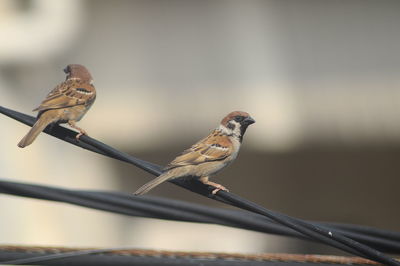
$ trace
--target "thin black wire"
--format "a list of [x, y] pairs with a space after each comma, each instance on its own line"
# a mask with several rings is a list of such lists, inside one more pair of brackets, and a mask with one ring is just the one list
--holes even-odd
[[[231, 193], [220, 191], [214, 196], [209, 193], [214, 189], [210, 186], [205, 185], [200, 182], [184, 182], [178, 179], [170, 182], [186, 188], [201, 195], [221, 201], [231, 205], [261, 214], [289, 227], [305, 235], [327, 244], [354, 254], [361, 256], [389, 265], [400, 265], [399, 262], [385, 255], [380, 252], [346, 237], [335, 231], [325, 229], [291, 217], [270, 211], [252, 202], [243, 199]], [[127, 154], [121, 152], [87, 136], [82, 136], [79, 142], [75, 140], [76, 132], [59, 126], [44, 129], [46, 133], [80, 147], [120, 160], [130, 163], [154, 175], [161, 175], [161, 168], [151, 163], [136, 158]], [[25, 124], [32, 126], [36, 118], [0, 106], [0, 112]]]

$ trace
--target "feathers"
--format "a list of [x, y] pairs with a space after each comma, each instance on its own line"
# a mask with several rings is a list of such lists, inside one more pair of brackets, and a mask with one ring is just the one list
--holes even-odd
[[138, 189], [134, 194], [135, 195], [142, 195], [146, 193], [155, 187], [164, 182], [172, 178], [173, 178], [171, 172], [165, 172], [156, 178], [147, 183]]
[[18, 144], [18, 147], [23, 148], [31, 144], [36, 138], [49, 124], [58, 120], [56, 113], [53, 111], [43, 113], [29, 131]]
[[221, 132], [215, 129], [209, 136], [201, 140], [195, 144], [190, 148], [186, 150], [179, 156], [174, 159], [166, 168], [166, 170], [181, 166], [190, 165], [196, 165], [201, 164], [206, 162], [219, 161], [226, 159], [232, 152], [233, 148], [233, 144], [229, 137], [225, 135], [221, 134]]
[[50, 109], [66, 108], [78, 105], [91, 105], [94, 101], [96, 96], [94, 87], [89, 84], [77, 79], [72, 79], [64, 82], [60, 84], [50, 92], [40, 105], [32, 111], [42, 111]]
[[[168, 180], [185, 176], [189, 176], [198, 177], [203, 183], [218, 185], [218, 184], [207, 181], [202, 181], [202, 177], [208, 176], [216, 173], [219, 171], [232, 161], [236, 156], [240, 146], [239, 140], [232, 140], [233, 136], [228, 136], [219, 130], [215, 129], [210, 135], [196, 143], [190, 148], [186, 150], [167, 165], [163, 174], [142, 186], [133, 194], [138, 195], [145, 194], [156, 186]], [[223, 189], [227, 190], [222, 186], [220, 184], [217, 190]]]
[[165, 171], [162, 175], [145, 184], [134, 193], [136, 195], [141, 195], [146, 193], [160, 184], [168, 180], [184, 176], [192, 175], [195, 176], [201, 176], [205, 173], [209, 172], [213, 173], [225, 166], [226, 162], [221, 162], [228, 158], [232, 153], [234, 146], [228, 136], [221, 134], [219, 130], [214, 130], [209, 136], [201, 140], [188, 149], [184, 151], [181, 155], [177, 157], [164, 169]]

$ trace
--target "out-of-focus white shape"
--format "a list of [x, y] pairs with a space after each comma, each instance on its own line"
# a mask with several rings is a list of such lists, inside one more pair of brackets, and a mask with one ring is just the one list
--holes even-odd
[[[130, 240], [122, 245], [133, 245], [140, 244], [141, 248], [168, 250], [206, 252], [211, 250], [215, 252], [237, 252], [244, 253], [265, 252], [266, 249], [269, 252], [277, 252], [283, 248], [286, 244], [283, 238], [278, 238], [269, 236], [262, 233], [209, 224], [200, 224], [150, 219], [136, 219], [134, 226], [124, 229], [124, 233]], [[276, 241], [267, 241], [272, 239]]]
[[250, 93], [244, 96], [249, 107], [256, 122], [247, 132], [246, 140], [252, 148], [257, 149], [273, 151], [282, 151], [290, 149], [300, 144], [302, 129], [298, 107], [298, 103], [292, 90], [287, 88], [284, 84], [277, 84], [274, 86], [270, 85], [269, 88], [261, 87], [257, 89], [253, 88]]
[[355, 80], [320, 82], [308, 83], [309, 89], [304, 91], [299, 100], [302, 105], [300, 122], [303, 126], [301, 138], [303, 142], [309, 143], [340, 144], [355, 145], [364, 144], [369, 145], [394, 143], [399, 142], [400, 130], [400, 121], [399, 116], [400, 110], [399, 103], [400, 97], [399, 88], [399, 81], [376, 77], [370, 77], [363, 80]]
[[0, 59], [2, 63], [13, 62], [42, 61], [70, 47], [77, 35], [77, 31], [80, 29], [83, 18], [83, 1], [75, 0], [64, 1], [42, 0], [35, 0], [31, 1], [31, 7], [26, 10], [21, 10], [17, 5], [20, 1], [6, 0], [0, 1], [0, 33], [2, 37], [0, 44]]
[[227, 25], [226, 29], [227, 33], [228, 48], [232, 50], [231, 56], [235, 58], [236, 62], [235, 66], [238, 71], [240, 82], [244, 83], [249, 89], [261, 83], [279, 82], [286, 79], [286, 67], [282, 58], [282, 54], [284, 53], [284, 49], [279, 42], [281, 34], [277, 25], [277, 16], [274, 3], [269, 1], [262, 2], [254, 1], [229, 1], [224, 4], [224, 17], [227, 21]]

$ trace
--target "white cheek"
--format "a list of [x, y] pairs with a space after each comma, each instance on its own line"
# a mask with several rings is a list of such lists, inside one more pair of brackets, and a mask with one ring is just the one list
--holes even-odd
[[233, 129], [229, 129], [231, 130], [231, 134], [238, 136], [240, 136], [240, 131], [241, 125], [237, 122], [233, 120], [228, 123], [235, 125], [234, 126], [234, 128]]
[[227, 135], [230, 135], [232, 132], [232, 130], [222, 125], [221, 125], [216, 129]]
[[240, 129], [241, 125], [237, 122], [233, 120], [231, 121], [229, 121], [229, 123], [234, 125], [234, 129], [231, 129], [222, 125], [219, 126], [218, 129], [219, 130], [227, 135], [233, 135], [240, 136]]
[[241, 126], [238, 122], [234, 121], [231, 122], [236, 125], [235, 126], [235, 127], [233, 131], [234, 135], [240, 136], [241, 132], [240, 130]]

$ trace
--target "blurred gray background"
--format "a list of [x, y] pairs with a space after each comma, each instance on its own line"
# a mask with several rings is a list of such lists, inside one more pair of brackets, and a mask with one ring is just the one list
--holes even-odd
[[[238, 110], [248, 111], [258, 122], [248, 129], [238, 160], [214, 180], [225, 185], [233, 192], [271, 209], [304, 219], [361, 224], [399, 231], [400, 141], [400, 1], [336, 0], [327, 1], [309, 0], [202, 0], [147, 1], [106, 0], [0, 0], [0, 105], [30, 114], [52, 88], [65, 78], [62, 70], [68, 63], [80, 63], [90, 68], [99, 95], [93, 107], [79, 124], [93, 137], [135, 156], [165, 165], [181, 151], [209, 133], [229, 111]], [[108, 247], [121, 246], [174, 250], [220, 251], [252, 253], [257, 252], [301, 252], [316, 253], [333, 252], [314, 245], [289, 239], [219, 226], [172, 222], [150, 219], [131, 218], [63, 204], [0, 195], [1, 244], [23, 244]], [[131, 166], [79, 149], [43, 134], [30, 146], [22, 150], [15, 146], [29, 128], [6, 117], [0, 117], [1, 130], [0, 176], [11, 180], [79, 189], [98, 189], [132, 192], [153, 177]], [[169, 184], [163, 184], [149, 194], [227, 208], [223, 205], [188, 192]]]

